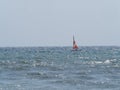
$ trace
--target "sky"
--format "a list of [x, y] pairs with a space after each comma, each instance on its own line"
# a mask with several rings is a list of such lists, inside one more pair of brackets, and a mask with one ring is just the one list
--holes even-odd
[[120, 46], [120, 0], [0, 0], [0, 47], [4, 47], [23, 46], [72, 46], [72, 38], [74, 34], [76, 41], [79, 46], [112, 46], [110, 45]]

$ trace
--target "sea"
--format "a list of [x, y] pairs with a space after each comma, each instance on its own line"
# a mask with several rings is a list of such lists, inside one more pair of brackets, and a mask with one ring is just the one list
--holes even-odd
[[120, 90], [120, 47], [116, 46], [83, 46], [78, 48], [80, 49], [78, 50], [74, 50], [73, 51], [71, 47], [1, 47], [0, 50], [0, 90]]

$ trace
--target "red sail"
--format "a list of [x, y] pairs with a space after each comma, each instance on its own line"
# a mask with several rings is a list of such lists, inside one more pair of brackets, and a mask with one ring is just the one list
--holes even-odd
[[74, 36], [73, 37], [73, 49], [78, 49], [78, 47], [75, 41]]
[[78, 49], [78, 47], [75, 43], [75, 45], [73, 45], [73, 49]]

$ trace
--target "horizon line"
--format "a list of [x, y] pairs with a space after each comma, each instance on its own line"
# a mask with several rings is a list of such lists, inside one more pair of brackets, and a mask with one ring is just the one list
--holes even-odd
[[[13, 48], [22, 47], [20, 48], [29, 47], [73, 47], [68, 45], [59, 46], [55, 45], [56, 46], [49, 45], [51, 46], [45, 45], [47, 46], [38, 46], [32, 45], [34, 46], [30, 45], [32, 46], [0, 46], [0, 48]], [[120, 45], [80, 45], [82, 46], [77, 46], [80, 47], [120, 47]]]

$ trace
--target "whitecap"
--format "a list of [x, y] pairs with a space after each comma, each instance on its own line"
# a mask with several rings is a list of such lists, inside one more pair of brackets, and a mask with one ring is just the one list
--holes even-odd
[[94, 65], [95, 64], [102, 64], [104, 62], [100, 61], [93, 61], [90, 63]]
[[112, 62], [109, 60], [104, 61], [105, 64], [108, 64]]
[[100, 61], [95, 61], [96, 64], [102, 64], [104, 62]]

